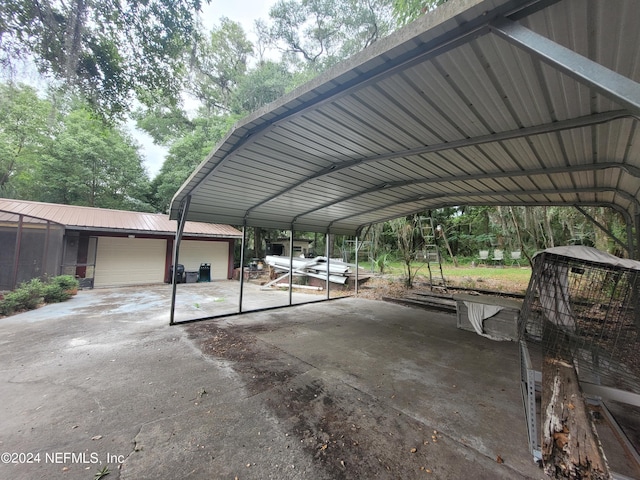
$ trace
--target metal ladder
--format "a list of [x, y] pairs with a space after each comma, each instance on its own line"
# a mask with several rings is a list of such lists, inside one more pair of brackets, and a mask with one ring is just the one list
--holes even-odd
[[[423, 248], [423, 253], [428, 269], [431, 289], [433, 290], [434, 286], [440, 286], [446, 289], [446, 282], [444, 278], [442, 267], [442, 257], [439, 251], [437, 241], [436, 230], [432, 217], [419, 217], [419, 226], [424, 243]], [[438, 268], [434, 275], [431, 265], [432, 263], [437, 263]]]

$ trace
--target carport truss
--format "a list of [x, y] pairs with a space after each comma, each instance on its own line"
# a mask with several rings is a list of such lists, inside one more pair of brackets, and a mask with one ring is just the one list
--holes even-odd
[[425, 210], [462, 205], [513, 206], [518, 205], [609, 206], [626, 218], [628, 256], [637, 259], [640, 240], [640, 144], [639, 137], [640, 89], [640, 2], [633, 0], [452, 0], [239, 122], [187, 180], [171, 202], [171, 219], [359, 236], [371, 224]]

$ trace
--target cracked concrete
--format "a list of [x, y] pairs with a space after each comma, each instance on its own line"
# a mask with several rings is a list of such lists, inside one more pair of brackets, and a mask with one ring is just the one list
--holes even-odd
[[[114, 479], [177, 478], [238, 479], [427, 478], [543, 478], [528, 453], [519, 382], [516, 344], [493, 342], [455, 328], [455, 317], [375, 301], [348, 299], [186, 325], [168, 326], [169, 285], [146, 288], [85, 291], [67, 302], [0, 320], [0, 452], [40, 455], [37, 461], [0, 464], [0, 479], [89, 479], [106, 464]], [[179, 292], [179, 320], [218, 313], [220, 308], [233, 309], [228, 299], [238, 282], [184, 285]], [[270, 292], [269, 302], [288, 302], [287, 292]], [[259, 291], [246, 293], [255, 307], [259, 305]]]

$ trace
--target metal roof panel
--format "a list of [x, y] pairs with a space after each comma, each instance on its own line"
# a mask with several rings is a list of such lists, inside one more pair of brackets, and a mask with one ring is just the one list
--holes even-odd
[[[578, 0], [452, 0], [240, 122], [185, 183], [172, 201], [171, 216], [176, 219], [181, 202], [189, 195], [200, 207], [188, 217], [220, 222], [249, 218], [252, 224], [287, 229], [296, 218], [294, 227], [355, 234], [365, 224], [440, 206], [471, 204], [499, 205], [604, 203], [625, 212], [628, 218], [640, 211], [640, 142], [637, 137], [640, 103], [609, 87], [617, 74], [626, 75], [625, 88], [640, 81], [640, 35], [635, 24], [640, 15], [640, 2], [616, 0], [614, 7], [604, 0], [585, 2]], [[569, 68], [575, 63], [585, 67], [586, 76]], [[600, 69], [592, 69], [593, 61], [602, 63]], [[223, 204], [216, 207], [216, 195]]]

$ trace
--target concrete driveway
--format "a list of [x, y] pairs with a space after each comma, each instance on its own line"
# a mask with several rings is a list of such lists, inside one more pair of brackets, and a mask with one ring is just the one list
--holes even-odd
[[[455, 328], [455, 317], [376, 301], [349, 298], [172, 327], [168, 326], [170, 287], [165, 285], [141, 289], [99, 289], [81, 292], [70, 301], [0, 320], [0, 450], [3, 454], [0, 479], [92, 479], [101, 468], [109, 468], [107, 479], [192, 479], [477, 478], [544, 478], [529, 454], [520, 391], [517, 347], [515, 343], [495, 342]], [[237, 308], [230, 298], [238, 282], [180, 285], [178, 321]], [[288, 303], [288, 292], [274, 292], [262, 297], [253, 285], [245, 293], [255, 309], [263, 301]], [[295, 301], [318, 297], [297, 295]]]

